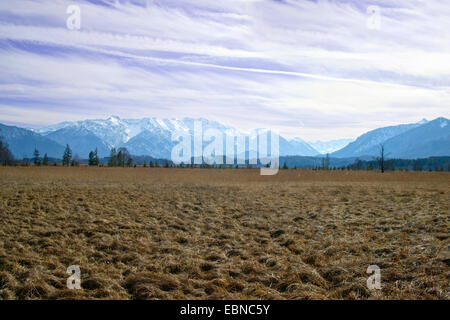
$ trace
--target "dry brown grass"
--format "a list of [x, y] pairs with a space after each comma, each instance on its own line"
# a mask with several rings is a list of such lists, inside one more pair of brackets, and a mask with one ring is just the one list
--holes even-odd
[[[0, 168], [0, 298], [7, 299], [316, 299], [449, 299], [449, 229], [450, 177], [449, 173], [409, 172], [381, 173], [373, 172], [318, 172], [306, 170], [283, 170], [276, 176], [262, 177], [257, 170], [236, 170], [120, 168], [50, 168]], [[374, 263], [381, 268], [382, 291], [371, 292], [366, 285], [366, 268]], [[83, 290], [66, 289], [66, 270], [69, 265], [80, 265]]]

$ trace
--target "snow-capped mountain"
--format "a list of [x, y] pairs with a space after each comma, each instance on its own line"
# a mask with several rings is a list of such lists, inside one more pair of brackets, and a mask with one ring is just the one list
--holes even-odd
[[[106, 119], [99, 119], [60, 123], [35, 130], [29, 130], [12, 126], [0, 125], [0, 134], [11, 147], [11, 151], [18, 158], [31, 156], [35, 147], [43, 154], [47, 152], [49, 156], [60, 158], [66, 144], [71, 146], [73, 154], [85, 159], [90, 151], [97, 148], [100, 157], [108, 156], [111, 148], [126, 147], [132, 155], [170, 159], [172, 149], [178, 142], [172, 142], [172, 134], [177, 131], [194, 136], [194, 123], [200, 122], [203, 133], [203, 148], [213, 140], [206, 138], [205, 134], [208, 130], [213, 129], [220, 134], [232, 136], [247, 136], [243, 147], [242, 140], [235, 139], [238, 146], [237, 150], [246, 150], [246, 155], [239, 154], [240, 159], [243, 155], [249, 157], [250, 151], [255, 151], [258, 139], [267, 134], [268, 129], [255, 129], [252, 135], [248, 132], [241, 132], [234, 128], [215, 121], [189, 118], [173, 119], [144, 118], [140, 119], [122, 119], [116, 116], [112, 116]], [[341, 149], [332, 153], [331, 157], [342, 158], [347, 158], [379, 155], [380, 144], [384, 144], [386, 152], [389, 157], [403, 158], [412, 158], [436, 156], [450, 156], [450, 124], [448, 119], [440, 117], [432, 121], [423, 120], [417, 123], [386, 127], [370, 131], [362, 135]], [[323, 142], [314, 142], [312, 146], [300, 138], [286, 139], [280, 136], [279, 145], [279, 156], [316, 156], [322, 153], [328, 153], [339, 145], [349, 143], [346, 139]]]
[[99, 156], [103, 156], [109, 154], [110, 150], [109, 146], [97, 136], [90, 131], [85, 128], [81, 126], [68, 126], [49, 133], [45, 137], [58, 143], [64, 146], [68, 143], [74, 152], [74, 156], [77, 155], [84, 158], [91, 151], [97, 148]]
[[325, 154], [334, 152], [343, 148], [353, 141], [355, 141], [355, 139], [337, 139], [339, 140], [321, 141], [309, 142], [307, 143], [322, 154]]
[[[122, 119], [117, 116], [111, 116], [106, 119], [97, 119], [72, 122], [64, 122], [55, 125], [49, 126], [37, 130], [35, 131], [45, 136], [49, 134], [69, 127], [87, 130], [99, 138], [109, 147], [117, 147], [128, 142], [131, 139], [144, 131], [148, 131], [154, 134], [167, 134], [177, 130], [187, 130], [189, 129], [184, 121], [173, 119], [144, 118], [140, 119]], [[189, 119], [185, 119], [188, 124]]]
[[[194, 121], [201, 121], [203, 134], [212, 128], [222, 134], [236, 136], [248, 134], [215, 121], [204, 119], [185, 118], [181, 119], [159, 119], [154, 117], [138, 119], [122, 119], [117, 116], [111, 116], [106, 119], [98, 119], [70, 122], [64, 122], [35, 130], [42, 135], [63, 145], [67, 144], [78, 147], [74, 150], [79, 153], [81, 157], [86, 157], [88, 152], [97, 146], [100, 156], [107, 156], [111, 147], [126, 147], [133, 155], [147, 155], [160, 158], [170, 158], [172, 149], [175, 143], [172, 139], [172, 134], [177, 131], [185, 132], [192, 136], [194, 132]], [[311, 156], [319, 154], [317, 151], [300, 138], [289, 140], [280, 137], [280, 155], [294, 155]], [[267, 134], [267, 129], [256, 129], [257, 135]], [[249, 150], [253, 150], [250, 145]]]

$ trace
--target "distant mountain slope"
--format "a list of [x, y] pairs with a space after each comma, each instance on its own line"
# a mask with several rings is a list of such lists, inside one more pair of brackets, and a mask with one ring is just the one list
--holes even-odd
[[350, 143], [356, 140], [354, 139], [339, 139], [337, 140], [323, 141], [307, 142], [308, 144], [320, 153], [323, 154], [331, 153], [341, 149], [348, 145]]
[[46, 137], [64, 146], [69, 143], [74, 155], [76, 154], [80, 157], [84, 159], [88, 159], [89, 152], [94, 150], [97, 148], [99, 157], [104, 157], [110, 155], [110, 150], [108, 146], [98, 137], [88, 130], [83, 127], [65, 127], [53, 132], [49, 133]]
[[371, 131], [361, 136], [354, 142], [350, 144], [346, 147], [332, 154], [333, 157], [342, 157], [378, 156], [380, 152], [380, 144], [383, 144], [386, 152], [389, 158], [401, 158], [408, 159], [421, 158], [435, 156], [446, 156], [450, 155], [450, 120], [441, 117], [429, 122], [423, 121], [419, 123], [382, 128]]
[[428, 122], [422, 121], [414, 124], [405, 124], [380, 128], [370, 131], [360, 136], [353, 142], [352, 142], [345, 147], [331, 154], [334, 157], [346, 158], [347, 157], [356, 157], [366, 155], [374, 155], [379, 153], [374, 151], [375, 149], [378, 150], [380, 144], [383, 143], [391, 138], [417, 127], [422, 125]]
[[123, 146], [127, 148], [130, 153], [134, 155], [150, 155], [153, 157], [158, 158], [171, 159], [171, 152], [173, 144], [171, 141], [171, 137], [170, 134], [158, 134], [145, 130], [136, 136], [132, 138], [126, 143]]
[[[446, 156], [450, 155], [450, 121], [445, 118], [437, 118], [437, 119], [410, 130], [391, 138], [384, 142], [384, 146], [389, 158], [403, 158], [407, 159], [431, 157], [432, 156]], [[379, 148], [374, 147], [369, 150], [370, 154], [375, 154], [379, 153]]]
[[44, 137], [32, 131], [26, 129], [0, 124], [0, 137], [9, 144], [9, 148], [15, 157], [21, 159], [25, 157], [32, 157], [35, 147], [39, 150], [42, 157], [46, 152], [49, 157], [61, 158], [64, 151], [64, 146], [46, 137]]
[[314, 156], [320, 154], [318, 151], [309, 144], [300, 138], [296, 138], [289, 140], [283, 139], [285, 138], [280, 137], [280, 156], [293, 156], [297, 155], [306, 156]]

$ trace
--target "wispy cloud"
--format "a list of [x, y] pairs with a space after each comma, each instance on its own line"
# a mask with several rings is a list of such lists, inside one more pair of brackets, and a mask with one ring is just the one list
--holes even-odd
[[[115, 114], [124, 117], [156, 116], [161, 117], [205, 117], [244, 129], [259, 127], [271, 127], [288, 136], [300, 136], [308, 140], [351, 137], [378, 126], [419, 120], [423, 117], [449, 116], [450, 78], [450, 3], [440, 0], [360, 1], [286, 1], [233, 0], [225, 1], [185, 0], [84, 1], [46, 0], [35, 1], [17, 0], [0, 3], [0, 121], [33, 125], [44, 125], [58, 121], [100, 117]], [[75, 3], [81, 8], [81, 30], [75, 31], [66, 28], [66, 8]], [[379, 5], [381, 12], [380, 30], [366, 28], [368, 5]]]

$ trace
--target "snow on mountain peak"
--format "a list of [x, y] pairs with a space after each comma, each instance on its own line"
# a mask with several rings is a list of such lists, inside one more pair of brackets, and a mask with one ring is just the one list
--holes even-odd
[[310, 141], [306, 142], [322, 154], [325, 154], [334, 152], [343, 148], [353, 141], [355, 141], [355, 139], [345, 138], [347, 139], [341, 139], [326, 141], [322, 141], [318, 140], [314, 142]]
[[418, 124], [425, 124], [429, 122], [426, 118], [424, 118], [420, 121], [416, 123]]
[[112, 122], [112, 123], [117, 125], [118, 123], [119, 125], [120, 118], [118, 116], [114, 116], [114, 115], [109, 117], [108, 116], [107, 121]]
[[292, 139], [289, 141], [304, 143], [305, 142], [302, 138], [298, 137], [296, 137]]

